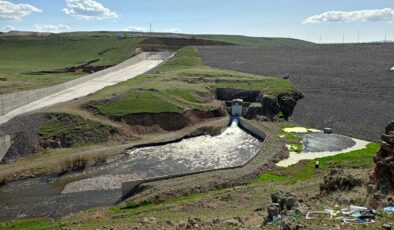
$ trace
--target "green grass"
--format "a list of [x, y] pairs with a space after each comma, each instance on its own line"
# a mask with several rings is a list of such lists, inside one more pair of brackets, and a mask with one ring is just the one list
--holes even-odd
[[138, 113], [149, 113], [180, 112], [192, 109], [204, 110], [205, 111], [211, 109], [216, 88], [232, 88], [250, 90], [262, 90], [268, 94], [278, 95], [284, 93], [289, 93], [295, 90], [290, 81], [281, 79], [213, 68], [202, 65], [197, 47], [186, 47], [181, 50], [171, 59], [165, 62], [155, 69], [145, 74], [113, 86], [108, 87], [88, 97], [95, 100], [112, 99], [116, 93], [121, 98], [111, 102], [106, 102], [95, 106], [101, 114], [118, 117]]
[[308, 180], [312, 178], [315, 172], [314, 167], [315, 162], [318, 161], [320, 162], [320, 169], [327, 171], [332, 167], [353, 168], [372, 168], [374, 165], [373, 158], [376, 154], [380, 147], [378, 143], [369, 143], [367, 147], [363, 149], [350, 152], [328, 157], [320, 158], [312, 160], [305, 160], [298, 163], [287, 168], [282, 169], [277, 172], [263, 173], [258, 179], [252, 182], [280, 182], [284, 181], [291, 184], [297, 183], [299, 181], [304, 181]]
[[258, 178], [252, 181], [255, 182], [275, 182], [284, 181], [286, 178], [286, 176], [274, 174], [275, 173], [265, 173], [263, 174]]
[[201, 58], [199, 56], [197, 48], [193, 47], [188, 47], [190, 48], [185, 48], [177, 52], [176, 56], [168, 61], [164, 64], [159, 67], [157, 71], [159, 72], [172, 71], [182, 69], [186, 69], [194, 67], [200, 67], [202, 66], [201, 62]]
[[43, 220], [38, 219], [36, 220], [21, 220], [16, 222], [6, 223], [0, 224], [0, 230], [37, 230], [56, 229], [60, 229], [60, 225], [58, 222], [46, 220], [42, 219]]
[[194, 93], [186, 90], [168, 90], [167, 93], [174, 96], [190, 102], [193, 102], [198, 103], [202, 101], [198, 99]]
[[90, 144], [95, 144], [102, 143], [108, 141], [110, 134], [110, 127], [94, 121], [74, 117], [74, 119], [70, 119], [70, 121], [59, 120], [54, 117], [39, 128], [38, 133], [40, 137], [42, 143], [48, 144], [53, 141], [59, 141], [71, 146], [68, 147], [75, 147]]
[[91, 65], [114, 65], [132, 56], [134, 50], [139, 39], [130, 38], [128, 39], [120, 39], [114, 36], [100, 36], [72, 34], [70, 35], [58, 34], [47, 36], [28, 36], [6, 37], [0, 37], [0, 77], [4, 77], [8, 80], [0, 84], [0, 93], [7, 93], [20, 90], [32, 89], [56, 84], [73, 79], [80, 76], [72, 74], [50, 74], [35, 76], [25, 74], [30, 72], [47, 70], [62, 69], [68, 67], [80, 65], [99, 58], [99, 61]]
[[295, 133], [293, 133], [285, 132], [284, 129], [293, 127], [295, 126], [287, 125], [282, 125], [281, 127], [280, 136], [284, 139], [286, 144], [290, 145], [290, 147], [289, 151], [291, 152], [295, 152], [300, 153], [303, 151], [304, 147], [303, 142], [303, 138]]
[[262, 90], [266, 93], [276, 95], [283, 93], [288, 93], [295, 90], [290, 81], [285, 80], [272, 77], [261, 76], [233, 71], [224, 70], [208, 67], [201, 64], [200, 58], [196, 47], [186, 47], [179, 51], [175, 57], [165, 62], [155, 69], [148, 73], [118, 84], [104, 89], [89, 97], [95, 100], [99, 100], [113, 98], [115, 94], [122, 98], [113, 102], [95, 106], [101, 114], [113, 116], [124, 116], [129, 114], [144, 113], [179, 112], [192, 109], [205, 110], [211, 109], [216, 88], [233, 88], [249, 90]]
[[158, 95], [150, 92], [129, 92], [126, 97], [114, 103], [97, 106], [97, 109], [103, 114], [114, 116], [123, 116], [138, 113], [151, 113], [174, 112], [180, 112], [183, 110], [175, 105], [165, 100]]

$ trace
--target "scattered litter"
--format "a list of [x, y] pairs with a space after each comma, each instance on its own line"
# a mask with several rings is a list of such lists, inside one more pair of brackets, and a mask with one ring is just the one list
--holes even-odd
[[308, 212], [306, 216], [306, 219], [332, 219], [333, 214], [332, 212], [324, 211], [310, 211], [312, 212]]
[[273, 217], [272, 221], [275, 222], [282, 220], [282, 219], [281, 215], [277, 215], [279, 216], [273, 216]]
[[386, 223], [382, 225], [383, 229], [387, 230], [391, 230], [392, 228], [392, 224], [390, 223]]
[[320, 167], [320, 163], [321, 162], [317, 161], [315, 163], [315, 169], [319, 169]]
[[344, 223], [349, 224], [370, 224], [376, 222], [372, 219], [368, 219], [352, 218], [344, 218]]
[[351, 212], [348, 208], [344, 208], [340, 210], [337, 212], [337, 214], [342, 215], [351, 215], [352, 211]]
[[357, 210], [362, 211], [368, 210], [368, 208], [360, 206], [357, 206], [351, 205], [350, 208], [351, 211]]
[[385, 213], [390, 214], [394, 213], [394, 206], [389, 206], [387, 207], [386, 207], [383, 209]]

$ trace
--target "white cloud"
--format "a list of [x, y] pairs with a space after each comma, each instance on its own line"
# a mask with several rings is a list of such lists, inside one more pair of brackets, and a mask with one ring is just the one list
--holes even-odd
[[2, 26], [1, 31], [7, 32], [15, 30], [15, 28], [14, 27], [10, 25], [7, 25], [3, 27]]
[[328, 11], [321, 14], [312, 16], [306, 19], [303, 23], [306, 24], [311, 24], [325, 22], [351, 22], [355, 21], [368, 22], [385, 22], [394, 23], [394, 9], [388, 8], [383, 9], [374, 9], [355, 11]]
[[38, 32], [45, 32], [58, 33], [70, 31], [71, 29], [68, 25], [60, 24], [55, 25], [51, 24], [36, 24], [35, 27]]
[[173, 33], [182, 33], [182, 30], [178, 28], [172, 28], [170, 29], [164, 30], [164, 32]]
[[124, 31], [137, 32], [149, 32], [149, 28], [144, 27], [130, 26], [129, 27], [124, 29]]
[[78, 19], [90, 20], [94, 20], [111, 19], [118, 18], [119, 16], [116, 12], [109, 10], [111, 9], [106, 8], [100, 3], [94, 0], [65, 0], [66, 4], [67, 4], [67, 8], [62, 9], [66, 14]]
[[19, 21], [24, 17], [36, 12], [42, 12], [42, 10], [37, 8], [36, 7], [29, 4], [15, 4], [11, 2], [2, 0], [0, 0], [0, 19], [10, 20]]

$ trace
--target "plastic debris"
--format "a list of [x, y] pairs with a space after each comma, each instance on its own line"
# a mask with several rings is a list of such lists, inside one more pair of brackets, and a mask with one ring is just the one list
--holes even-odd
[[385, 213], [390, 214], [394, 213], [394, 206], [389, 206], [387, 207], [386, 207], [383, 209]]
[[351, 205], [350, 208], [351, 211], [357, 210], [361, 211], [366, 210], [368, 210], [368, 208], [360, 206]]
[[328, 211], [311, 211], [307, 213], [306, 218], [307, 219], [332, 219], [333, 215], [333, 213]]
[[344, 218], [344, 223], [349, 224], [370, 224], [376, 222], [372, 219], [368, 219], [352, 218]]

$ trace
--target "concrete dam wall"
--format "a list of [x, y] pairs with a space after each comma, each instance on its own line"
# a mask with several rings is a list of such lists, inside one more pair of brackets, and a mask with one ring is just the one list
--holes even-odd
[[0, 137], [0, 162], [6, 154], [9, 149], [11, 146], [11, 138], [8, 134], [7, 136]]

